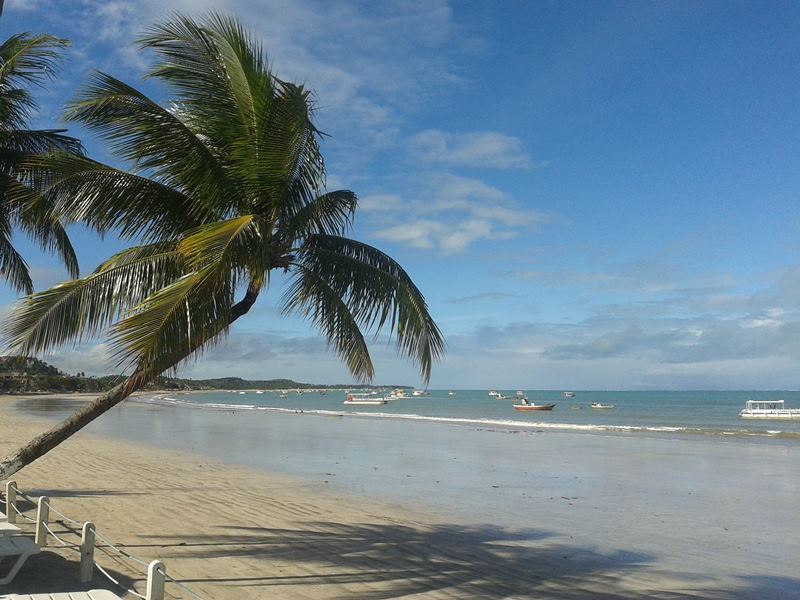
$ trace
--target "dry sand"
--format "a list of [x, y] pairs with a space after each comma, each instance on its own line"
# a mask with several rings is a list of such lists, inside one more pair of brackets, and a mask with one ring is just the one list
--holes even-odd
[[[686, 582], [638, 564], [634, 556], [569, 553], [534, 535], [498, 530], [489, 525], [443, 522], [404, 508], [331, 491], [321, 484], [211, 463], [206, 458], [80, 433], [15, 476], [19, 488], [33, 496], [47, 494], [56, 509], [79, 521], [93, 520], [99, 533], [142, 560], [162, 559], [170, 573], [206, 599], [289, 598], [652, 598], [739, 598], [737, 590], [716, 593], [707, 581]], [[0, 593], [25, 593], [106, 588], [122, 595], [122, 591], [98, 575], [92, 585], [79, 584], [77, 554], [52, 543], [40, 556], [31, 558], [16, 580]], [[49, 423], [10, 410], [14, 397], [0, 397], [0, 455], [4, 455], [49, 427]], [[125, 584], [143, 592], [143, 577], [131, 564], [98, 553], [98, 561]], [[78, 539], [70, 528], [55, 522], [54, 529], [70, 541]], [[190, 598], [172, 584], [167, 591], [170, 598]]]

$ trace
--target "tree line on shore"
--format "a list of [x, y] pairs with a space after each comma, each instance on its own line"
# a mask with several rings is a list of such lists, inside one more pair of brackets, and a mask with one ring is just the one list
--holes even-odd
[[[47, 363], [36, 358], [15, 356], [0, 356], [0, 394], [13, 394], [47, 392], [80, 393], [103, 392], [111, 389], [125, 379], [124, 375], [87, 376], [84, 372], [73, 374], [66, 373]], [[357, 389], [371, 387], [364, 384], [323, 384], [305, 383], [283, 378], [266, 380], [250, 380], [238, 377], [230, 377], [197, 379], [160, 376], [141, 388], [156, 390], [234, 390], [257, 389], [263, 390], [308, 389]], [[379, 387], [406, 388], [410, 386], [388, 385]]]

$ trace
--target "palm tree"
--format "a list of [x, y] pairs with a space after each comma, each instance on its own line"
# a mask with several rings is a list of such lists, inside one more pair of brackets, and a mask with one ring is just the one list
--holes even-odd
[[34, 35], [22, 33], [10, 37], [0, 45], [0, 274], [15, 290], [29, 294], [33, 292], [33, 285], [26, 262], [12, 245], [11, 237], [15, 228], [22, 230], [47, 250], [58, 253], [72, 278], [78, 275], [78, 263], [73, 249], [61, 224], [53, 215], [43, 198], [24, 185], [20, 167], [29, 156], [58, 150], [75, 153], [81, 153], [80, 141], [63, 134], [63, 130], [27, 130], [31, 116], [39, 107], [26, 86], [40, 85], [53, 76], [67, 41], [48, 35]]
[[107, 259], [90, 275], [27, 297], [14, 309], [3, 330], [14, 351], [36, 353], [106, 332], [117, 364], [130, 374], [124, 381], [0, 463], [1, 479], [44, 454], [147, 382], [219, 341], [269, 287], [271, 271], [285, 271], [291, 280], [281, 300], [285, 312], [301, 314], [319, 328], [356, 378], [369, 381], [374, 373], [364, 334], [387, 330], [395, 336], [400, 352], [419, 366], [426, 381], [445, 344], [420, 291], [397, 262], [375, 248], [345, 237], [358, 202], [354, 193], [345, 190], [324, 192], [324, 166], [319, 147], [320, 134], [312, 122], [311, 93], [302, 86], [282, 81], [270, 72], [261, 46], [232, 18], [211, 14], [200, 21], [178, 15], [153, 27], [138, 41], [141, 47], [153, 50], [157, 61], [148, 75], [166, 84], [174, 96], [166, 109], [111, 75], [99, 73], [66, 110], [67, 118], [101, 134], [119, 158], [130, 162], [134, 171], [120, 170], [84, 157], [61, 153], [29, 164], [29, 179], [48, 199], [59, 217], [86, 223], [101, 232], [112, 230], [137, 244]]

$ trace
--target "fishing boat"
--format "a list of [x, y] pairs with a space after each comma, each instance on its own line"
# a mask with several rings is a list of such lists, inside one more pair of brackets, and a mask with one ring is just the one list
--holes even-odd
[[416, 390], [416, 389], [412, 391], [412, 396], [415, 397], [429, 396], [430, 395], [428, 391], [426, 390]]
[[531, 411], [535, 410], [542, 411], [552, 411], [556, 404], [544, 404], [540, 405], [530, 402], [528, 398], [523, 391], [517, 391], [515, 395], [515, 402], [513, 405], [513, 409], [520, 411]]
[[563, 394], [564, 398], [571, 398], [575, 396], [575, 393], [571, 391], [564, 391]]
[[596, 409], [613, 409], [615, 405], [611, 404], [605, 404], [597, 402], [595, 402], [591, 404], [591, 408]]
[[492, 397], [496, 397], [499, 395], [497, 391], [496, 390], [492, 390], [488, 392], [488, 396]]
[[348, 394], [343, 404], [348, 405], [380, 405], [387, 404], [389, 401], [385, 398], [377, 398], [369, 394]]
[[448, 392], [448, 396], [452, 396], [456, 395], [456, 392], [451, 390], [451, 391]]
[[555, 403], [551, 404], [543, 404], [543, 405], [532, 403], [527, 404], [514, 404], [513, 408], [518, 411], [552, 411], [556, 405]]
[[800, 420], [800, 409], [795, 409], [785, 408], [785, 400], [771, 400], [765, 401], [747, 400], [745, 408], [740, 411], [741, 418], [756, 419], [765, 419]]

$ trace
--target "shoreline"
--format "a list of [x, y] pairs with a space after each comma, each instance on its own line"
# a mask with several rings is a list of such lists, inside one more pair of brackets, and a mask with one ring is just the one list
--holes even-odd
[[[792, 598], [799, 588], [789, 557], [798, 555], [798, 542], [788, 536], [800, 523], [793, 508], [799, 482], [785, 473], [798, 454], [793, 448], [649, 438], [634, 447], [626, 436], [549, 435], [503, 436], [463, 428], [272, 415], [253, 426], [253, 417], [212, 411], [189, 411], [138, 403], [101, 418], [107, 431], [121, 426], [145, 439], [156, 439], [159, 431], [182, 450], [82, 431], [15, 477], [23, 491], [49, 494], [58, 510], [77, 520], [92, 520], [104, 536], [145, 560], [161, 558], [172, 576], [184, 580], [205, 598], [384, 598], [411, 595], [429, 598], [644, 598], [659, 594], [720, 598]], [[5, 453], [47, 427], [46, 421], [15, 409], [12, 402], [0, 400], [0, 452]], [[769, 502], [784, 529], [742, 527], [737, 514], [754, 503]], [[244, 455], [261, 452], [273, 462], [259, 463], [259, 469], [234, 464], [238, 455], [212, 458], [226, 431], [237, 433], [230, 443], [241, 445]], [[773, 484], [768, 490], [749, 490], [743, 485], [764, 459], [775, 463], [760, 474]], [[63, 550], [61, 576], [77, 581], [77, 567]], [[15, 581], [32, 587], [40, 573], [26, 566]], [[547, 457], [547, 461], [519, 462], [520, 454]], [[257, 442], [266, 437], [273, 445], [258, 450]]]

